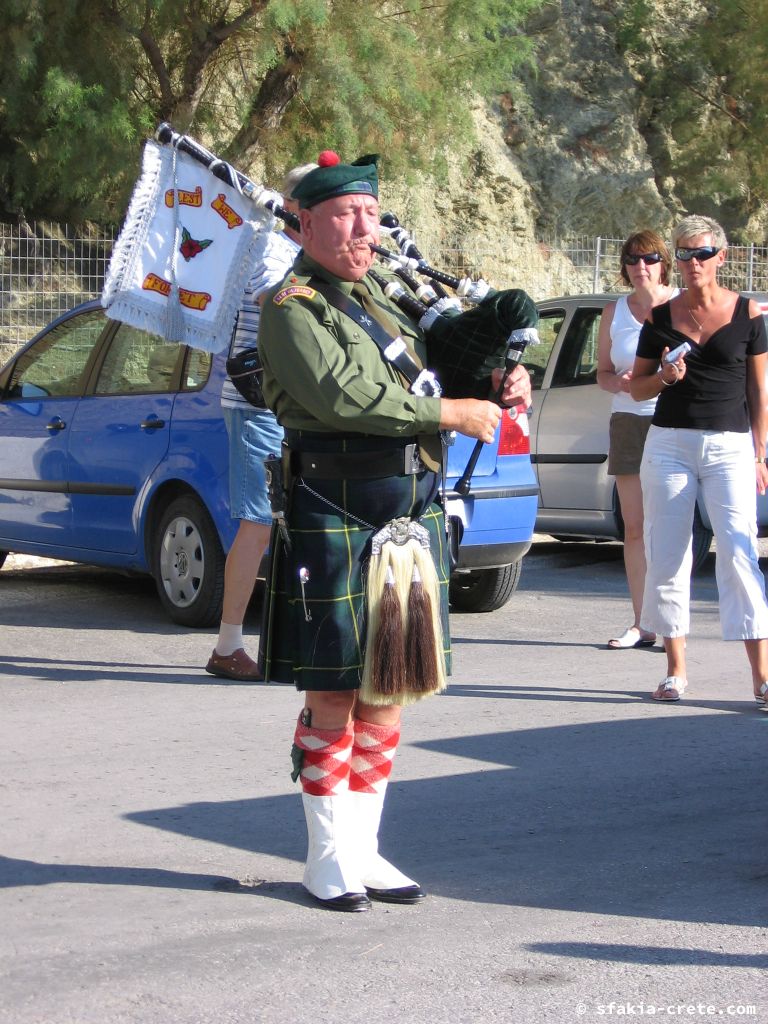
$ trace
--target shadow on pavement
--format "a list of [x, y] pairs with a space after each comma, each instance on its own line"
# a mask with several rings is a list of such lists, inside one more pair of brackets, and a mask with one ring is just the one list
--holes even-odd
[[[152, 577], [92, 566], [66, 564], [58, 567], [30, 568], [0, 572], [0, 582], [5, 600], [0, 608], [0, 626], [29, 626], [31, 622], [43, 622], [60, 627], [72, 627], [81, 631], [111, 629], [150, 634], [185, 635], [191, 628], [173, 623], [161, 604]], [[246, 623], [260, 623], [264, 580], [258, 580], [246, 616]]]
[[260, 879], [237, 879], [224, 876], [187, 873], [156, 868], [142, 868], [126, 866], [82, 865], [38, 862], [0, 856], [0, 888], [28, 887], [61, 884], [132, 886], [192, 891], [215, 891], [232, 894], [254, 894], [297, 904], [310, 906], [314, 903], [301, 884], [293, 882], [270, 882]]
[[[768, 720], [757, 714], [686, 715], [681, 709], [652, 707], [646, 719], [474, 735], [416, 744], [426, 751], [487, 763], [488, 767], [466, 773], [391, 784], [381, 849], [433, 893], [453, 899], [635, 917], [762, 926], [768, 879], [765, 791], [760, 782]], [[278, 796], [139, 811], [126, 816], [134, 822], [271, 856], [300, 859], [306, 846], [299, 797]]]
[[561, 943], [528, 943], [525, 948], [535, 952], [564, 957], [638, 964], [669, 966], [680, 965], [695, 966], [750, 968], [768, 969], [768, 953], [736, 954], [700, 949], [664, 947], [565, 942]]
[[117, 664], [113, 661], [57, 659], [0, 655], [0, 675], [7, 673], [37, 681], [65, 683], [100, 682], [134, 682], [188, 685], [192, 683], [232, 687], [242, 686], [271, 688], [277, 685], [251, 680], [240, 681], [215, 676], [206, 672], [203, 663], [177, 664], [132, 662], [128, 664]]

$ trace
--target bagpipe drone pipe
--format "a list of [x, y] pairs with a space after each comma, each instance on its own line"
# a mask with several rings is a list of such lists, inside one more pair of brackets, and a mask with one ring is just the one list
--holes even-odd
[[[415, 292], [413, 274], [425, 275], [438, 287], [445, 284], [455, 290], [457, 297], [445, 298], [447, 292], [425, 304], [429, 307], [421, 317], [414, 316], [425, 333], [428, 349], [428, 363], [437, 375], [446, 397], [489, 397], [491, 370], [509, 366], [510, 349], [515, 362], [519, 361], [526, 345], [537, 342], [538, 313], [531, 298], [521, 289], [495, 290], [481, 279], [474, 282], [470, 277], [459, 278], [430, 266], [394, 214], [387, 212], [381, 216], [382, 231], [398, 245], [399, 253], [394, 254], [380, 245], [371, 247]], [[403, 308], [403, 300], [394, 293], [390, 297]], [[464, 310], [462, 300], [471, 307]]]
[[[460, 279], [431, 267], [393, 213], [384, 213], [381, 218], [382, 227], [398, 246], [401, 255], [393, 261], [399, 266], [401, 277], [406, 268], [453, 288], [472, 308], [462, 312], [453, 304], [456, 300], [439, 298], [420, 317], [413, 313], [413, 300], [408, 297], [408, 303], [389, 285], [389, 296], [416, 320], [425, 332], [428, 349], [428, 364], [436, 374], [446, 397], [466, 397], [489, 398], [499, 403], [508, 376], [519, 363], [528, 344], [538, 342], [538, 313], [532, 299], [522, 289], [494, 290], [483, 279], [474, 281], [468, 277]], [[472, 476], [484, 443], [478, 440], [454, 490], [464, 497], [470, 492]], [[500, 385], [489, 395], [492, 369], [504, 368]], [[381, 256], [388, 257], [390, 251], [372, 246]]]

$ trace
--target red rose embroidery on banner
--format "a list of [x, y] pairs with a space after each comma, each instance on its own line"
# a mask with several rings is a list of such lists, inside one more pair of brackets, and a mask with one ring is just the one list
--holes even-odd
[[213, 243], [213, 239], [194, 240], [191, 236], [188, 230], [182, 227], [182, 242], [180, 246], [180, 252], [184, 259], [188, 262]]

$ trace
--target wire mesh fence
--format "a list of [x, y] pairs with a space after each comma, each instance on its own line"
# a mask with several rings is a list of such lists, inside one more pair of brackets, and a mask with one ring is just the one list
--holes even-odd
[[[100, 295], [115, 239], [114, 232], [94, 228], [89, 231], [41, 222], [29, 224], [0, 224], [0, 364], [45, 325], [75, 304]], [[621, 284], [617, 272], [622, 239], [594, 236], [538, 241], [515, 251], [514, 283], [528, 289], [535, 298], [620, 290]], [[732, 246], [720, 276], [721, 284], [737, 291], [768, 292], [768, 246]], [[428, 250], [432, 264], [457, 277], [478, 275], [496, 258], [491, 250], [444, 242]]]
[[8, 356], [49, 322], [76, 304], [99, 295], [102, 288], [114, 241], [114, 233], [97, 228], [86, 231], [47, 223], [0, 224], [0, 348], [4, 356]]

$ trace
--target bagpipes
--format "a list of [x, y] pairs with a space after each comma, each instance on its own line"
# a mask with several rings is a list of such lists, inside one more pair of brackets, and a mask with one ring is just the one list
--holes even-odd
[[[133, 193], [124, 229], [116, 244], [102, 299], [107, 315], [195, 347], [216, 351], [228, 345], [240, 298], [251, 269], [259, 237], [278, 219], [300, 231], [299, 217], [284, 208], [281, 194], [259, 185], [188, 136], [177, 133], [165, 122], [145, 148], [142, 175]], [[368, 271], [392, 301], [423, 329], [428, 355], [427, 363], [440, 381], [442, 395], [451, 398], [472, 397], [499, 401], [505, 382], [489, 397], [492, 370], [503, 367], [506, 377], [521, 358], [527, 344], [538, 341], [536, 306], [522, 289], [493, 290], [482, 280], [461, 279], [430, 266], [393, 213], [381, 217], [382, 232], [398, 246], [398, 252], [380, 245], [370, 245], [392, 275], [389, 281], [372, 270]], [[478, 441], [472, 458], [455, 489], [462, 494], [469, 493], [471, 475], [484, 442]], [[221, 259], [195, 262], [196, 255], [213, 244]], [[194, 173], [194, 164], [201, 165], [221, 184], [211, 185]], [[196, 227], [195, 217], [206, 213], [205, 227]], [[211, 279], [201, 276], [204, 262]], [[451, 297], [443, 286], [451, 287], [457, 294]]]
[[[438, 296], [443, 297], [447, 294], [441, 285], [447, 285], [455, 290], [459, 298], [471, 303], [479, 302], [489, 291], [490, 286], [483, 279], [473, 280], [467, 277], [461, 279], [431, 267], [421, 253], [408, 233], [401, 225], [397, 217], [392, 212], [385, 212], [380, 219], [380, 225], [383, 231], [394, 240], [398, 247], [400, 254], [394, 258], [405, 271], [416, 271], [434, 281]], [[374, 251], [381, 253], [381, 249], [376, 248]], [[389, 250], [384, 250], [385, 255]]]
[[[414, 271], [431, 279], [439, 288], [443, 283], [453, 288], [464, 301], [473, 305], [472, 309], [456, 313], [462, 308], [460, 300], [437, 297], [420, 309], [411, 298], [369, 271], [390, 298], [425, 330], [428, 343], [433, 336], [439, 337], [440, 349], [429, 360], [443, 386], [443, 393], [451, 397], [455, 385], [466, 388], [467, 359], [471, 360], [470, 378], [479, 384], [474, 397], [488, 398], [488, 379], [493, 369], [503, 366], [504, 372], [500, 384], [490, 398], [499, 403], [509, 375], [520, 362], [528, 344], [538, 342], [538, 314], [530, 297], [520, 289], [497, 291], [481, 279], [458, 278], [430, 266], [393, 213], [385, 213], [381, 218], [381, 225], [398, 246], [401, 255], [395, 257], [396, 273], [414, 289], [409, 272]], [[472, 476], [484, 444], [478, 439], [461, 476], [454, 486], [454, 491], [463, 497], [470, 493]], [[372, 245], [374, 251], [386, 258], [390, 255], [388, 250]], [[443, 316], [432, 319], [436, 310]]]

